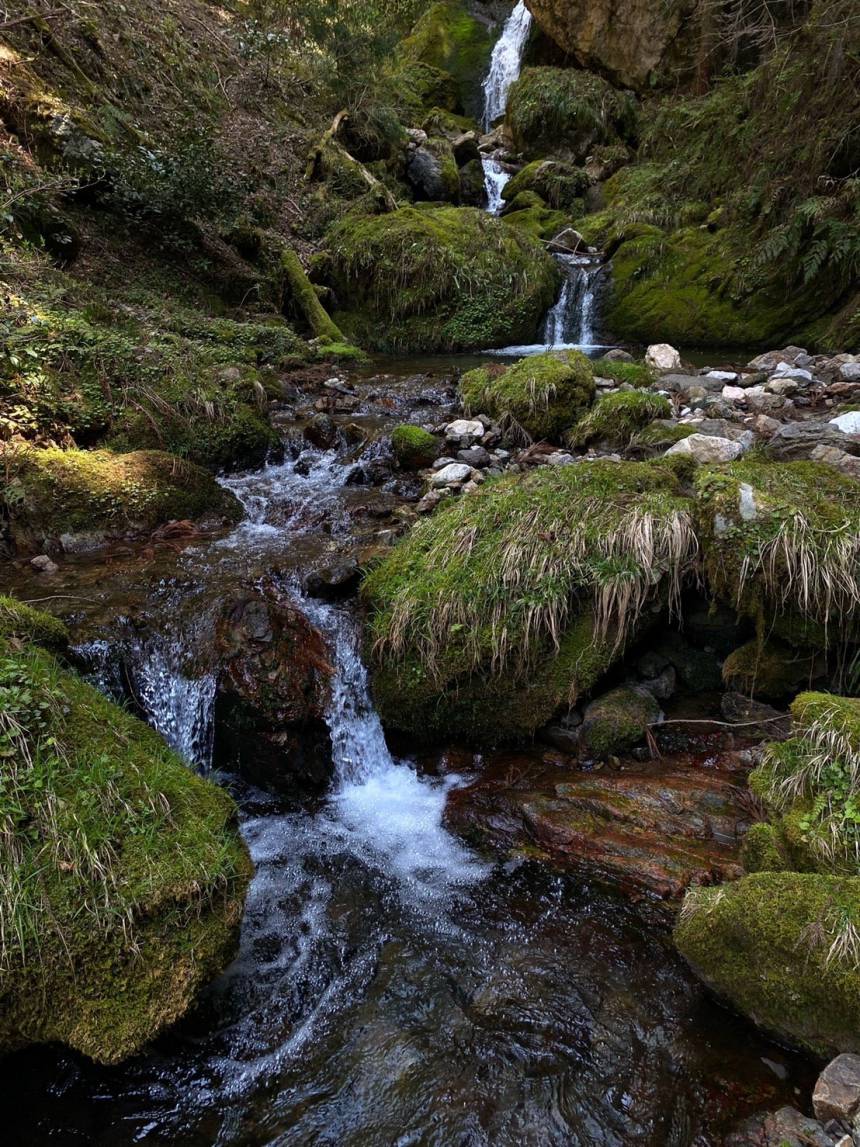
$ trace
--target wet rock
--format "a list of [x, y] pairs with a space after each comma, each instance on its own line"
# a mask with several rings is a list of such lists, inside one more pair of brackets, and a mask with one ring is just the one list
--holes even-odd
[[216, 701], [216, 760], [237, 768], [254, 782], [289, 794], [321, 790], [331, 778], [331, 743], [325, 719], [332, 671], [324, 638], [273, 581], [266, 580], [229, 604], [218, 623], [215, 641], [221, 670]]
[[350, 596], [356, 592], [361, 580], [361, 572], [356, 562], [348, 561], [311, 572], [305, 579], [304, 586], [305, 592], [313, 597], [328, 600], [333, 600]]
[[573, 254], [588, 253], [589, 249], [588, 245], [581, 234], [572, 227], [568, 227], [556, 235], [549, 243], [547, 248], [551, 254], [569, 255]]
[[468, 481], [472, 475], [472, 468], [468, 464], [454, 462], [437, 471], [431, 479], [431, 485], [435, 488], [449, 487], [459, 485]]
[[656, 371], [665, 372], [678, 371], [681, 366], [681, 357], [679, 352], [669, 344], [653, 344], [646, 350], [645, 365]]
[[834, 1147], [835, 1141], [820, 1123], [802, 1114], [794, 1108], [786, 1106], [773, 1113], [753, 1117], [726, 1138], [724, 1147]]
[[782, 740], [789, 736], [791, 720], [788, 714], [736, 692], [726, 692], [721, 698], [721, 713], [725, 721], [742, 727], [743, 735], [751, 737], [765, 737], [771, 740]]
[[773, 436], [766, 447], [768, 455], [778, 461], [791, 461], [809, 459], [816, 447], [823, 446], [835, 447], [850, 454], [860, 457], [860, 442], [846, 434], [837, 427], [823, 422], [797, 422], [784, 424]]
[[813, 1095], [813, 1107], [817, 1118], [824, 1123], [834, 1120], [849, 1122], [860, 1112], [860, 1056], [851, 1054], [843, 1054], [831, 1061], [818, 1078]]
[[587, 750], [600, 757], [627, 750], [645, 739], [649, 726], [660, 720], [660, 710], [653, 695], [642, 687], [634, 686], [625, 686], [610, 692], [592, 702], [585, 711], [582, 728], [582, 743]]
[[677, 687], [677, 672], [673, 666], [668, 665], [658, 675], [647, 677], [640, 682], [640, 687], [648, 692], [658, 701], [669, 700], [674, 694]]
[[679, 441], [666, 452], [666, 456], [690, 456], [698, 463], [719, 463], [732, 461], [739, 457], [746, 451], [741, 443], [730, 439], [711, 436], [697, 433]]
[[30, 565], [38, 572], [50, 575], [58, 572], [59, 566], [47, 555], [44, 554], [33, 557], [30, 561]]
[[327, 413], [317, 413], [305, 429], [305, 436], [307, 440], [320, 449], [329, 449], [335, 444], [337, 437], [337, 427], [333, 420]]
[[673, 631], [666, 634], [655, 646], [655, 651], [666, 659], [675, 669], [681, 682], [692, 692], [709, 692], [719, 690], [722, 686], [721, 661], [711, 650], [695, 648], [679, 633]]

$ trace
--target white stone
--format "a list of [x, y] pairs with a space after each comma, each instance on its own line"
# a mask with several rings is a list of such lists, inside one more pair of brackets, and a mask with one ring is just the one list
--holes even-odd
[[567, 452], [558, 452], [548, 456], [546, 460], [549, 465], [558, 466], [573, 464], [575, 462], [575, 458]]
[[814, 379], [812, 373], [808, 370], [803, 368], [797, 367], [785, 362], [780, 362], [773, 373], [777, 377], [791, 377], [811, 382]]
[[735, 402], [744, 401], [747, 393], [743, 388], [733, 385], [725, 385], [722, 390], [722, 397], [729, 401]]
[[753, 487], [746, 483], [742, 483], [739, 488], [739, 510], [742, 520], [747, 521], [755, 521], [758, 517], [758, 510]]
[[720, 381], [722, 381], [727, 384], [735, 383], [738, 378], [738, 372], [717, 370], [711, 370], [707, 372], [706, 377]]
[[645, 357], [645, 364], [652, 369], [659, 371], [672, 371], [681, 369], [681, 357], [679, 352], [669, 344], [654, 344], [648, 347]]
[[716, 463], [733, 461], [744, 453], [744, 447], [742, 443], [723, 438], [699, 434], [694, 434], [675, 444], [666, 452], [666, 456], [679, 455], [690, 455], [698, 462], [705, 463]]
[[450, 439], [460, 439], [465, 437], [478, 438], [482, 438], [485, 433], [485, 428], [480, 421], [460, 419], [448, 424], [445, 429], [446, 437]]
[[846, 362], [841, 365], [839, 372], [842, 380], [851, 382], [860, 381], [860, 362]]
[[765, 387], [768, 392], [785, 397], [790, 397], [798, 393], [801, 388], [801, 383], [796, 378], [790, 377], [781, 378], [779, 377], [773, 377], [768, 382]]
[[454, 462], [446, 466], [434, 474], [431, 480], [431, 485], [435, 488], [446, 487], [463, 483], [469, 480], [472, 474], [472, 469], [468, 464]]
[[860, 411], [850, 411], [830, 420], [830, 425], [834, 425], [843, 432], [850, 435], [860, 435]]

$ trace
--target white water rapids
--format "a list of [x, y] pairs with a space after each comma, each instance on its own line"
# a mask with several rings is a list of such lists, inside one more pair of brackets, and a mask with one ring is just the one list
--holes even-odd
[[[531, 28], [532, 17], [523, 0], [519, 0], [511, 15], [506, 22], [492, 54], [488, 73], [483, 85], [484, 99], [483, 126], [489, 132], [496, 120], [505, 114], [510, 88], [520, 75], [523, 57]], [[498, 215], [503, 205], [502, 192], [511, 178], [511, 174], [495, 155], [483, 157], [483, 163], [488, 213]]]

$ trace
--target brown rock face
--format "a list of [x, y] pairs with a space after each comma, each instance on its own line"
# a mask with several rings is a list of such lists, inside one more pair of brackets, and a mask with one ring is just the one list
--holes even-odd
[[514, 761], [501, 776], [484, 776], [471, 786], [452, 792], [445, 815], [449, 826], [473, 842], [519, 854], [537, 856], [559, 866], [614, 887], [632, 899], [678, 901], [691, 884], [708, 884], [738, 877], [743, 872], [737, 858], [739, 842], [745, 828], [743, 811], [735, 802], [735, 776], [727, 770], [687, 765], [644, 765], [615, 772], [588, 773], [569, 770], [527, 775], [526, 766]]
[[223, 613], [216, 637], [222, 666], [218, 697], [218, 758], [236, 766], [255, 782], [286, 792], [323, 788], [331, 774], [331, 744], [325, 716], [332, 670], [322, 635], [272, 581], [267, 580], [232, 602]]
[[693, 61], [698, 24], [696, 17], [699, 0], [669, 0], [659, 3], [649, 0], [527, 0], [528, 6], [542, 30], [582, 66], [601, 73], [618, 85], [638, 89], [646, 88], [657, 75], [666, 80], [677, 70], [688, 71]]

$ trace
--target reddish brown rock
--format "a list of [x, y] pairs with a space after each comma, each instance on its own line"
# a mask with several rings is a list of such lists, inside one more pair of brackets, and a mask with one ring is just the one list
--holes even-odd
[[470, 786], [451, 793], [446, 818], [450, 827], [476, 844], [523, 855], [532, 855], [615, 887], [634, 900], [653, 899], [678, 901], [690, 884], [719, 882], [740, 876], [739, 845], [747, 826], [743, 808], [736, 801], [737, 776], [726, 770], [690, 764], [659, 764], [636, 765], [621, 771], [582, 772], [570, 769], [531, 770], [518, 774], [513, 763], [505, 770], [494, 769]]

